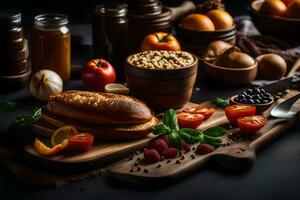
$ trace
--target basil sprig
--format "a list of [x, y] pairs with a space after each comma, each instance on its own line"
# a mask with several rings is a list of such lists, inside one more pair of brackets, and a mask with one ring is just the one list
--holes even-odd
[[190, 128], [179, 128], [177, 120], [176, 111], [173, 109], [168, 109], [164, 114], [161, 123], [154, 127], [152, 130], [155, 135], [164, 136], [162, 135], [167, 136], [170, 145], [178, 149], [181, 149], [182, 144], [182, 140], [190, 144], [193, 144], [198, 142], [210, 144], [217, 147], [221, 145], [222, 144], [222, 140], [220, 137], [224, 135], [228, 131], [222, 127], [216, 126], [208, 129], [202, 132], [198, 130]]
[[26, 127], [31, 124], [37, 122], [41, 117], [41, 108], [36, 108], [34, 109], [33, 109], [31, 113], [27, 115], [21, 117], [17, 117], [17, 119], [11, 124], [9, 128], [22, 128]]
[[221, 98], [217, 97], [213, 102], [217, 107], [224, 108], [228, 106], [229, 105], [229, 101], [227, 100], [225, 100]]
[[11, 101], [1, 101], [0, 104], [0, 112], [5, 112], [14, 111], [16, 108], [16, 103]]

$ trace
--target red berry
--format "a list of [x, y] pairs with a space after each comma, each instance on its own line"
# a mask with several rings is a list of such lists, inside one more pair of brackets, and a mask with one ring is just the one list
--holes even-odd
[[165, 141], [168, 146], [169, 144], [168, 137], [166, 136], [161, 136], [160, 138], [164, 140]]
[[164, 151], [163, 150], [162, 156], [163, 154], [164, 158], [176, 158], [178, 156], [179, 152], [176, 148], [171, 148], [173, 147], [169, 148]]
[[190, 152], [191, 148], [189, 144], [183, 141], [182, 144], [182, 148], [184, 151], [184, 153]]
[[152, 149], [158, 150], [156, 151], [161, 154], [162, 154], [163, 151], [169, 148], [167, 143], [166, 143], [164, 139], [160, 138], [158, 138], [151, 142], [150, 147]]
[[144, 152], [144, 156], [146, 160], [152, 163], [154, 163], [159, 162], [161, 158], [158, 152], [154, 149], [148, 149], [150, 150], [145, 150]]
[[215, 147], [211, 145], [207, 144], [200, 144], [197, 146], [196, 153], [202, 155], [210, 153], [214, 151], [215, 149]]

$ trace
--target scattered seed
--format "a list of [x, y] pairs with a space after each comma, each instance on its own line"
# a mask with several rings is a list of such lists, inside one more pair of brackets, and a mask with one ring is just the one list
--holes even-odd
[[149, 169], [148, 171], [145, 167], [144, 172], [145, 173], [149, 173]]
[[176, 160], [175, 164], [181, 164], [181, 162], [182, 161]]
[[155, 167], [158, 168], [162, 167], [161, 166], [161, 164], [159, 164]]
[[137, 167], [137, 171], [138, 173], [141, 169], [141, 167]]
[[189, 157], [191, 157], [191, 159], [195, 159], [195, 155], [193, 154]]
[[168, 160], [167, 163], [170, 163], [171, 161], [172, 160]]
[[180, 160], [184, 160], [185, 158], [184, 154], [180, 159]]

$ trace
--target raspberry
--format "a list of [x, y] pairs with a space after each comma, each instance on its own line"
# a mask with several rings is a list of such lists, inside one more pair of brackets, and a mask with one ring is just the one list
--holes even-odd
[[169, 148], [163, 151], [162, 156], [163, 154], [164, 158], [176, 158], [178, 156], [179, 152], [176, 148], [171, 148], [173, 147]]
[[162, 154], [163, 151], [169, 148], [168, 145], [163, 138], [158, 138], [151, 142], [150, 147], [152, 149], [158, 150], [156, 151], [161, 154]]
[[191, 148], [189, 144], [183, 141], [182, 144], [182, 148], [184, 151], [184, 153], [190, 152]]
[[169, 144], [168, 137], [166, 136], [161, 136], [160, 138], [164, 140], [165, 141], [168, 146]]
[[150, 150], [145, 150], [144, 152], [144, 156], [146, 160], [152, 163], [154, 163], [159, 162], [161, 158], [158, 152], [154, 149], [148, 149]]
[[202, 155], [210, 153], [214, 151], [215, 149], [215, 147], [211, 145], [207, 144], [200, 144], [197, 146], [196, 153]]

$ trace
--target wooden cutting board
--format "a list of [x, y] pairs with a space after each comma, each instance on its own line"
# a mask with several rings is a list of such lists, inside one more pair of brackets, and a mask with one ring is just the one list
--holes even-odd
[[[153, 164], [147, 164], [143, 162], [143, 153], [139, 153], [138, 155], [133, 155], [114, 164], [106, 168], [106, 176], [128, 182], [140, 184], [169, 184], [177, 181], [195, 172], [205, 165], [210, 161], [214, 161], [214, 163], [221, 166], [221, 167], [228, 168], [235, 171], [245, 170], [251, 168], [255, 162], [256, 152], [263, 148], [271, 141], [283, 134], [297, 120], [298, 116], [297, 116], [291, 120], [273, 119], [269, 119], [267, 125], [256, 134], [252, 136], [244, 136], [238, 141], [234, 142], [230, 145], [220, 147], [212, 153], [204, 155], [197, 155], [195, 151], [197, 144], [192, 146], [192, 150], [190, 152], [182, 154], [178, 157], [173, 159], [166, 159], [160, 162]], [[225, 142], [229, 138], [228, 135], [234, 135], [240, 130], [237, 128], [231, 128], [224, 138]], [[300, 111], [300, 100], [292, 107], [296, 111]], [[289, 96], [294, 96], [293, 91], [285, 96], [286, 99]], [[220, 117], [224, 116], [221, 111], [219, 111]], [[263, 114], [268, 115], [270, 109]], [[217, 125], [213, 123], [209, 125]], [[204, 127], [208, 128], [209, 126]]]
[[[104, 140], [95, 142], [95, 143], [91, 149], [85, 152], [77, 154], [68, 154], [62, 153], [55, 156], [50, 157], [46, 157], [39, 154], [34, 149], [33, 145], [29, 145], [24, 148], [24, 153], [26, 160], [35, 164], [46, 168], [50, 170], [56, 171], [60, 171], [63, 169], [70, 171], [83, 171], [87, 169], [96, 168], [121, 159], [134, 152], [144, 149], [155, 136], [151, 134], [143, 138], [135, 140], [128, 140], [112, 141]], [[210, 118], [200, 125], [199, 129], [204, 130], [208, 128], [216, 125], [228, 123], [228, 122], [222, 109], [216, 108], [216, 111]], [[41, 120], [37, 123], [32, 125], [32, 130], [34, 134], [38, 137], [42, 136], [48, 138], [54, 133], [55, 127], [52, 126]], [[202, 105], [214, 107], [210, 102], [206, 102]], [[193, 105], [192, 103], [188, 103], [187, 106]], [[44, 141], [49, 143], [49, 139], [47, 139]]]

